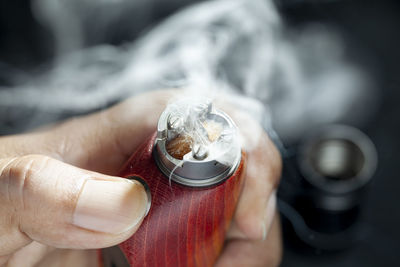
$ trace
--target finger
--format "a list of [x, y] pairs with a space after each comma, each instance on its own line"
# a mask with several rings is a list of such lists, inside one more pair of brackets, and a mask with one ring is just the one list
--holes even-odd
[[253, 224], [257, 226], [258, 225], [257, 221], [248, 222], [247, 225], [240, 224], [240, 219], [233, 220], [230, 226], [229, 230], [227, 234], [227, 239], [238, 239], [238, 238], [242, 239], [265, 240], [268, 233], [269, 233], [273, 220], [276, 209], [276, 193], [274, 190], [271, 194], [267, 203], [267, 207], [265, 211], [265, 214], [261, 214], [261, 216], [255, 216], [258, 217], [262, 217], [262, 221], [260, 226], [262, 231], [262, 237], [259, 230], [253, 231], [248, 230], [251, 226]]
[[72, 267], [70, 266], [77, 267], [96, 267], [101, 266], [98, 261], [98, 256], [96, 250], [84, 250], [62, 249], [57, 249], [45, 257], [37, 266], [44, 267]]
[[279, 266], [282, 256], [281, 230], [280, 229], [279, 214], [275, 213], [274, 219], [273, 219], [270, 232], [265, 240], [252, 240], [236, 239], [228, 241], [224, 249], [215, 266], [220, 267], [250, 266], [254, 267], [258, 266], [263, 267], [268, 266]]
[[121, 242], [133, 234], [141, 223], [147, 210], [147, 196], [143, 187], [140, 183], [88, 171], [74, 167], [51, 158], [39, 155], [29, 155], [24, 157], [0, 159], [0, 256], [10, 254], [27, 245], [33, 240], [37, 241], [43, 244], [61, 248], [96, 248], [110, 246]]
[[243, 146], [247, 153], [247, 162], [246, 177], [241, 195], [230, 231], [227, 236], [239, 238], [265, 239], [271, 225], [273, 215], [275, 211], [276, 201], [275, 191], [279, 181], [281, 169], [281, 158], [279, 153], [270, 139], [258, 123], [247, 114], [232, 108], [227, 107], [226, 110], [232, 117], [238, 126], [241, 133]]
[[28, 134], [0, 138], [4, 146], [0, 147], [0, 155], [11, 157], [29, 154], [44, 154], [78, 167], [108, 174], [115, 174], [121, 166], [144, 140], [155, 131], [158, 118], [170, 99], [177, 93], [173, 89], [148, 93], [132, 98], [104, 111], [72, 119], [49, 129]]
[[26, 267], [37, 266], [38, 263], [47, 255], [55, 249], [37, 242], [33, 241], [33, 242], [14, 253], [7, 262], [7, 267]]

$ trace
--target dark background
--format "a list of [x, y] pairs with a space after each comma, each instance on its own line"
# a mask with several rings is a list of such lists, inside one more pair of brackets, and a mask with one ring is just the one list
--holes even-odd
[[[304, 247], [289, 240], [285, 240], [285, 252], [282, 266], [397, 266], [400, 259], [400, 197], [400, 181], [397, 154], [400, 150], [400, 118], [400, 106], [398, 102], [400, 98], [400, 3], [396, 1], [368, 1], [336, 0], [326, 1], [276, 0], [279, 11], [288, 27], [294, 29], [310, 22], [320, 22], [337, 28], [345, 37], [352, 53], [349, 57], [353, 56], [362, 63], [366, 64], [375, 78], [382, 96], [379, 107], [375, 114], [361, 130], [368, 134], [377, 147], [379, 159], [379, 165], [363, 207], [363, 214], [361, 219], [368, 227], [367, 235], [359, 244], [344, 251], [330, 252]], [[0, 85], [11, 86], [36, 72], [54, 57], [54, 40], [50, 33], [33, 19], [29, 1], [15, 0], [0, 0]], [[116, 32], [109, 36], [108, 42], [118, 44], [133, 38], [151, 24], [156, 22], [181, 7], [194, 1], [160, 1], [152, 9], [152, 21], [143, 21], [135, 24], [137, 29], [129, 36]], [[89, 46], [105, 40], [92, 40], [85, 44]], [[366, 63], [364, 57], [357, 57], [359, 53], [368, 55]], [[9, 130], [0, 129], [0, 133], [13, 133]]]
[[361, 51], [368, 53], [370, 62], [366, 62], [372, 69], [377, 78], [379, 89], [382, 94], [381, 104], [373, 117], [362, 129], [372, 140], [376, 145], [379, 159], [378, 168], [363, 206], [362, 222], [368, 227], [367, 234], [359, 244], [347, 250], [336, 252], [328, 252], [315, 249], [302, 248], [301, 245], [285, 240], [285, 254], [282, 266], [398, 266], [400, 259], [400, 208], [396, 205], [400, 202], [399, 191], [400, 187], [399, 174], [399, 161], [397, 155], [400, 148], [400, 121], [399, 117], [400, 113], [399, 103], [400, 97], [400, 3], [396, 1], [279, 1], [278, 6], [288, 25], [295, 28], [309, 22], [320, 22], [335, 25], [346, 37], [355, 54]]

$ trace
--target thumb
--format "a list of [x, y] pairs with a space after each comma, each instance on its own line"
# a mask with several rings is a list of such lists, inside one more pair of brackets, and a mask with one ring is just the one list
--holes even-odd
[[148, 199], [143, 186], [138, 182], [88, 171], [74, 167], [51, 158], [39, 155], [29, 155], [24, 157], [0, 159], [0, 257], [9, 254], [34, 240], [47, 245], [63, 248], [97, 248], [109, 246], [119, 243], [131, 236], [137, 229], [144, 218], [148, 205]]

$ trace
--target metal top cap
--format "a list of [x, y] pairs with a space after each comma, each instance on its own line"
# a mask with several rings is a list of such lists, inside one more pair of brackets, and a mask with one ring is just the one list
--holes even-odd
[[157, 136], [155, 144], [154, 155], [157, 164], [160, 170], [170, 179], [180, 184], [196, 187], [212, 186], [221, 182], [230, 176], [235, 171], [241, 160], [241, 150], [239, 142], [237, 127], [228, 115], [221, 111], [214, 108], [210, 100], [204, 99], [186, 99], [170, 104], [161, 115], [158, 123]]

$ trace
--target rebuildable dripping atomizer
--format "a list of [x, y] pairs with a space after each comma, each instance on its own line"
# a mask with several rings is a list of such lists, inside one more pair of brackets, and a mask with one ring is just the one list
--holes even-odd
[[137, 232], [129, 239], [118, 246], [102, 251], [102, 262], [104, 267], [117, 266], [212, 266], [222, 249], [223, 243], [238, 200], [242, 185], [245, 163], [245, 157], [241, 150], [236, 126], [226, 114], [214, 108], [209, 100], [180, 100], [168, 106], [159, 119], [157, 130], [131, 157], [121, 171], [120, 176], [141, 181], [147, 189], [152, 203], [148, 214]]

